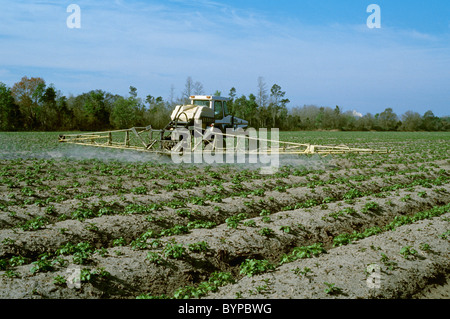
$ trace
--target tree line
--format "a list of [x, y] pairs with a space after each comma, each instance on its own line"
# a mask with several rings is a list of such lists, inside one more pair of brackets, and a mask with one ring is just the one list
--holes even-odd
[[[170, 120], [170, 114], [177, 104], [188, 104], [190, 95], [205, 95], [203, 84], [188, 77], [180, 97], [175, 95], [175, 88], [171, 87], [169, 98], [165, 100], [160, 96], [146, 95], [145, 99], [138, 97], [137, 88], [130, 86], [128, 97], [99, 90], [94, 90], [74, 96], [65, 96], [51, 84], [47, 85], [43, 78], [24, 77], [10, 88], [0, 81], [0, 131], [33, 131], [37, 130], [48, 131], [94, 131], [126, 128], [151, 125], [155, 128], [163, 128]], [[450, 131], [450, 120], [448, 116], [437, 118], [430, 109], [422, 115], [410, 110], [399, 116], [390, 108], [386, 108], [383, 112], [375, 114], [368, 113], [364, 115], [351, 111], [343, 111], [340, 106], [330, 107], [321, 107], [314, 105], [297, 106], [288, 108], [289, 100], [280, 86], [274, 83], [269, 89], [263, 78], [259, 77], [257, 83], [257, 91], [248, 95], [237, 96], [235, 87], [230, 89], [228, 96], [231, 100], [229, 110], [231, 114], [249, 121], [249, 126], [256, 128], [278, 128], [282, 130], [330, 130], [363, 131], [375, 130], [380, 131]], [[222, 95], [220, 91], [216, 91], [213, 95]]]

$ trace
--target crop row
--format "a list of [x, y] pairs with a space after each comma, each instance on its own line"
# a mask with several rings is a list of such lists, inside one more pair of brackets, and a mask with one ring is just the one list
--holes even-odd
[[[141, 288], [152, 292], [139, 296], [146, 297], [170, 293], [177, 297], [201, 297], [209, 286], [213, 291], [221, 285], [236, 279], [243, 275], [252, 275], [272, 270], [279, 265], [300, 258], [310, 257], [324, 252], [331, 245], [342, 245], [369, 236], [394, 229], [400, 225], [414, 222], [421, 219], [434, 217], [450, 211], [449, 203], [443, 206], [437, 206], [425, 212], [420, 212], [421, 206], [413, 199], [404, 203], [398, 198], [406, 194], [403, 190], [401, 195], [390, 199], [403, 204], [394, 206], [387, 202], [379, 205], [377, 214], [365, 213], [361, 210], [364, 217], [357, 219], [361, 229], [350, 233], [346, 228], [347, 222], [326, 224], [323, 218], [327, 214], [317, 208], [314, 213], [292, 211], [277, 213], [271, 216], [273, 221], [264, 221], [264, 216], [251, 219], [262, 226], [256, 227], [245, 218], [237, 227], [222, 226], [218, 229], [198, 231], [187, 234], [183, 231], [179, 233], [146, 233], [145, 246], [133, 247], [117, 239], [112, 249], [96, 248], [91, 243], [81, 242], [77, 244], [66, 243], [53, 252], [43, 253], [34, 261], [20, 255], [4, 258], [1, 263], [6, 275], [12, 278], [22, 275], [13, 269], [31, 262], [30, 273], [38, 273], [57, 272], [70, 262], [80, 265], [85, 265], [94, 278], [102, 277], [105, 285], [111, 285], [110, 293], [116, 289], [118, 273], [113, 268], [108, 270], [102, 266], [104, 260], [109, 260], [108, 266], [115, 261], [114, 251], [131, 256], [147, 266], [147, 284]], [[199, 284], [176, 288], [176, 284], [190, 279], [185, 278], [186, 272], [174, 273], [169, 269], [196, 268], [198, 263], [209, 266], [200, 271], [195, 270], [197, 280], [190, 278]], [[166, 278], [168, 292], [161, 286], [154, 288], [150, 279], [168, 271], [172, 274]], [[316, 228], [308, 229], [304, 228], [309, 219], [316, 219]], [[385, 225], [372, 226], [382, 214]], [[426, 205], [432, 206], [440, 201], [437, 199], [429, 199]], [[338, 203], [333, 203], [333, 208], [339, 207]], [[139, 279], [127, 278], [133, 282]], [[247, 233], [249, 228], [256, 231]], [[330, 242], [330, 225], [332, 237]], [[405, 212], [410, 214], [401, 217]], [[249, 240], [257, 238], [261, 240]]]
[[[349, 180], [341, 178], [306, 182], [273, 191], [261, 188], [257, 189], [237, 192], [231, 187], [226, 192], [225, 188], [205, 191], [199, 196], [177, 196], [177, 194], [167, 194], [171, 199], [144, 204], [131, 203], [123, 206], [115, 202], [109, 203], [101, 200], [96, 204], [79, 203], [78, 207], [73, 208], [69, 214], [58, 214], [55, 206], [48, 206], [41, 214], [16, 225], [16, 229], [20, 229], [26, 233], [15, 233], [15, 229], [3, 231], [1, 238], [21, 237], [26, 239], [28, 231], [42, 230], [42, 236], [48, 237], [59, 243], [72, 237], [71, 233], [65, 234], [65, 221], [72, 220], [76, 222], [79, 238], [93, 238], [104, 245], [110, 245], [124, 229], [120, 228], [116, 232], [105, 229], [99, 231], [102, 237], [93, 235], [96, 229], [96, 219], [121, 216], [131, 216], [128, 222], [133, 225], [133, 232], [126, 239], [127, 243], [140, 237], [138, 234], [147, 232], [149, 228], [154, 232], [171, 229], [177, 225], [182, 225], [185, 230], [197, 228], [210, 228], [223, 223], [229, 220], [230, 225], [239, 213], [251, 217], [256, 216], [262, 212], [269, 214], [276, 212], [301, 208], [308, 208], [320, 205], [322, 209], [326, 209], [328, 204], [341, 200], [350, 201], [363, 196], [372, 195], [376, 197], [386, 197], [389, 193], [403, 188], [413, 192], [416, 186], [430, 187], [434, 186], [441, 186], [448, 182], [448, 177], [443, 173], [434, 178], [428, 178], [420, 174], [409, 174], [387, 179], [358, 181], [358, 185], [348, 184]], [[12, 250], [17, 252], [17, 244], [13, 247], [3, 246], [1, 254], [3, 255]], [[22, 254], [38, 254], [38, 251], [21, 251]], [[29, 235], [35, 237], [37, 232]]]
[[[48, 211], [54, 211], [56, 203], [62, 203], [73, 198], [80, 201], [103, 197], [112, 196], [159, 194], [164, 191], [171, 192], [186, 190], [194, 190], [198, 188], [213, 188], [215, 194], [211, 194], [203, 190], [203, 196], [191, 196], [190, 202], [200, 204], [206, 201], [215, 201], [219, 202], [224, 198], [231, 196], [242, 196], [262, 194], [267, 190], [273, 189], [282, 192], [290, 188], [307, 186], [314, 189], [316, 186], [342, 184], [352, 187], [352, 183], [368, 180], [374, 177], [383, 177], [387, 178], [391, 176], [408, 174], [414, 172], [431, 173], [435, 174], [432, 170], [422, 167], [414, 169], [395, 170], [391, 169], [381, 171], [371, 170], [364, 173], [359, 172], [352, 176], [336, 176], [332, 173], [325, 175], [323, 171], [300, 171], [288, 172], [284, 171], [284, 179], [277, 178], [271, 181], [264, 180], [257, 185], [246, 182], [245, 173], [238, 173], [229, 181], [214, 175], [214, 180], [190, 181], [169, 184], [157, 187], [153, 186], [152, 191], [145, 186], [132, 187], [127, 193], [122, 186], [114, 186], [114, 191], [109, 193], [101, 193], [91, 190], [83, 192], [76, 189], [73, 193], [67, 192], [74, 187], [80, 187], [77, 183], [65, 186], [61, 185], [40, 187], [23, 186], [18, 193], [9, 193], [8, 198], [0, 201], [0, 209], [13, 216], [17, 211], [16, 207], [25, 208], [30, 205], [43, 207]], [[445, 170], [439, 170], [438, 175], [445, 177]], [[226, 191], [224, 185], [232, 189]], [[300, 181], [299, 177], [305, 177]], [[21, 217], [27, 219], [26, 215]]]
[[[89, 205], [82, 202], [75, 208], [71, 210], [69, 215], [63, 214], [57, 214], [55, 206], [48, 206], [44, 213], [19, 224], [15, 226], [23, 231], [34, 231], [46, 228], [42, 235], [60, 241], [66, 237], [71, 239], [72, 234], [64, 234], [64, 221], [71, 220], [77, 221], [78, 229], [85, 229], [79, 232], [78, 237], [83, 238], [83, 232], [87, 238], [93, 236], [91, 231], [95, 230], [96, 218], [121, 215], [126, 216], [133, 216], [129, 223], [141, 225], [133, 230], [133, 236], [147, 231], [146, 227], [151, 227], [155, 231], [172, 228], [176, 225], [182, 225], [191, 229], [196, 228], [210, 228], [223, 223], [228, 219], [233, 220], [240, 211], [247, 216], [253, 217], [264, 211], [270, 214], [279, 211], [320, 206], [325, 210], [329, 203], [341, 200], [351, 201], [362, 196], [372, 195], [376, 197], [386, 197], [388, 193], [400, 189], [406, 189], [412, 192], [416, 186], [430, 187], [434, 186], [441, 186], [448, 182], [448, 176], [441, 174], [434, 178], [428, 178], [420, 174], [410, 174], [376, 181], [371, 180], [360, 182], [356, 186], [341, 178], [324, 181], [302, 183], [280, 190], [270, 191], [262, 188], [237, 193], [231, 188], [227, 193], [224, 188], [219, 192], [215, 189], [210, 190], [201, 196], [178, 196], [172, 193], [172, 199], [146, 204], [131, 203], [123, 206], [115, 202], [109, 203], [101, 200], [96, 204]], [[103, 238], [93, 237], [104, 245], [108, 245], [118, 235], [105, 229], [101, 231]], [[3, 231], [3, 237], [11, 236], [15, 230]], [[12, 236], [27, 238], [26, 232]], [[323, 191], [311, 191], [311, 187], [319, 188]], [[3, 247], [3, 255], [9, 251], [8, 247]], [[137, 237], [127, 237], [127, 243]], [[341, 182], [347, 187], [339, 187]], [[123, 228], [117, 232], [123, 232]], [[283, 194], [288, 196], [279, 196]]]

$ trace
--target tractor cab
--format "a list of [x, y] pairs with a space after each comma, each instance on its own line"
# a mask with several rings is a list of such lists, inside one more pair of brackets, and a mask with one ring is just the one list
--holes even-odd
[[199, 95], [195, 96], [190, 96], [191, 105], [201, 106], [206, 107], [213, 111], [214, 117], [213, 121], [214, 126], [224, 131], [228, 128], [245, 128], [248, 126], [248, 122], [242, 119], [237, 118], [230, 114], [228, 107], [230, 102], [229, 98], [218, 96], [214, 96]]

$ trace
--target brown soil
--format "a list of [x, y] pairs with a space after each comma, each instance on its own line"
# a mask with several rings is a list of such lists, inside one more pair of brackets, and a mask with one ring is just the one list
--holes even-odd
[[[77, 172], [70, 172], [70, 163], [60, 161], [40, 169], [42, 176], [53, 174], [62, 178], [28, 185], [17, 179], [15, 187], [0, 184], [0, 201], [5, 207], [0, 213], [0, 260], [10, 263], [0, 271], [0, 298], [135, 298], [139, 296], [172, 296], [180, 287], [195, 286], [209, 278], [215, 272], [230, 272], [237, 281], [202, 297], [207, 298], [432, 298], [448, 299], [449, 295], [449, 224], [450, 212], [378, 233], [342, 246], [335, 246], [334, 238], [340, 234], [358, 232], [377, 227], [382, 228], [402, 216], [410, 216], [450, 202], [448, 178], [449, 163], [436, 160], [430, 169], [418, 169], [419, 165], [382, 165], [368, 169], [357, 168], [351, 159], [339, 161], [329, 159], [305, 174], [286, 173], [273, 176], [260, 176], [257, 171], [217, 167], [211, 169], [195, 168], [197, 183], [173, 190], [169, 187], [193, 181], [182, 174], [172, 179], [152, 178], [147, 174], [165, 169], [170, 174], [171, 166], [157, 166], [142, 173], [117, 163], [116, 174], [102, 174], [102, 166], [81, 162]], [[281, 264], [280, 259], [295, 248], [313, 245], [321, 243], [326, 253]], [[266, 260], [274, 265], [274, 269], [249, 277], [240, 272], [242, 263], [247, 259]], [[66, 244], [90, 243], [92, 250], [80, 263], [76, 253], [56, 254]], [[157, 234], [175, 227], [185, 230], [180, 234], [170, 234], [142, 240], [143, 247], [134, 245], [143, 234]], [[175, 244], [184, 246], [185, 250], [181, 259], [167, 256], [164, 249]], [[67, 281], [73, 273], [86, 270], [92, 274], [78, 285]], [[16, 167], [15, 176], [24, 175], [34, 162], [30, 160]], [[25, 223], [35, 221], [43, 217], [46, 223], [34, 230], [24, 229]], [[205, 251], [195, 252], [188, 249], [190, 245], [205, 241], [209, 247]], [[194, 221], [215, 223], [209, 228], [188, 227]], [[84, 211], [98, 214], [84, 219], [76, 219], [74, 213]], [[230, 227], [229, 217], [244, 216], [236, 228]], [[132, 204], [154, 208], [146, 211], [129, 211]], [[51, 260], [51, 269], [36, 268], [40, 261]], [[243, 172], [249, 177], [237, 183], [234, 177]], [[65, 196], [61, 200], [48, 203], [45, 199], [54, 198], [59, 194]], [[142, 186], [147, 187], [144, 193], [129, 191]], [[407, 246], [411, 253], [405, 257], [400, 252]], [[14, 264], [11, 260], [20, 256], [24, 262]], [[26, 186], [33, 189], [33, 195], [22, 191]], [[188, 198], [196, 198], [202, 202], [182, 201]], [[159, 256], [159, 262], [153, 262], [149, 256]], [[373, 209], [365, 209], [368, 203], [376, 204]], [[348, 197], [350, 191], [356, 191], [352, 199]], [[331, 214], [346, 210], [353, 213]], [[198, 184], [199, 179], [208, 185]], [[105, 214], [98, 213], [106, 207]]]

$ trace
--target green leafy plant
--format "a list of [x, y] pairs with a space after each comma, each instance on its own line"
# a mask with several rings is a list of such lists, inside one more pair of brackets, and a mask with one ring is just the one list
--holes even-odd
[[194, 196], [189, 198], [189, 202], [196, 205], [203, 206], [205, 205], [205, 199], [197, 196]]
[[356, 210], [355, 209], [351, 207], [347, 207], [337, 212], [331, 213], [328, 216], [333, 218], [337, 220], [339, 217], [347, 215], [354, 215], [356, 214]]
[[61, 285], [62, 286], [66, 285], [66, 278], [60, 275], [58, 275], [54, 277], [53, 284], [57, 285]]
[[225, 220], [228, 227], [233, 228], [237, 228], [240, 222], [241, 221], [247, 218], [247, 214], [243, 213], [240, 213], [236, 215], [228, 218]]
[[[9, 259], [8, 264], [13, 267], [19, 266], [24, 264], [28, 262], [28, 258], [26, 258], [22, 256], [14, 256]], [[0, 268], [1, 270], [1, 266]]]
[[209, 248], [208, 242], [202, 241], [201, 242], [189, 244], [188, 247], [189, 250], [194, 252], [198, 252], [207, 251]]
[[213, 228], [218, 225], [214, 222], [210, 221], [195, 220], [193, 221], [188, 223], [187, 226], [190, 229], [204, 228], [208, 229]]
[[375, 202], [367, 202], [363, 208], [362, 207], [362, 212], [364, 213], [368, 213], [369, 211], [374, 212], [376, 212], [380, 210], [380, 206]]
[[8, 277], [9, 278], [18, 278], [21, 276], [18, 273], [10, 269], [9, 269], [5, 271], [4, 276]]
[[95, 212], [91, 209], [86, 207], [80, 207], [71, 213], [71, 217], [74, 219], [80, 220], [81, 221], [87, 219], [92, 218], [96, 216]]
[[334, 246], [339, 246], [346, 245], [356, 240], [362, 239], [383, 232], [383, 231], [384, 230], [377, 226], [365, 229], [363, 233], [354, 231], [353, 233], [346, 233], [340, 234], [336, 236], [333, 238], [333, 242]]
[[184, 202], [180, 200], [173, 200], [168, 202], [167, 201], [166, 206], [174, 209], [182, 208], [186, 206]]
[[32, 268], [30, 269], [31, 273], [44, 272], [52, 271], [54, 268], [52, 264], [48, 254], [41, 254], [38, 260], [34, 262], [32, 262]]
[[321, 243], [316, 243], [309, 246], [295, 247], [292, 251], [292, 252], [288, 254], [284, 254], [281, 258], [280, 264], [288, 263], [294, 261], [298, 259], [307, 258], [311, 258], [312, 256], [316, 256], [326, 252]]
[[350, 200], [355, 198], [362, 197], [364, 194], [360, 191], [358, 189], [352, 188], [345, 194], [344, 193], [343, 199], [345, 199]]
[[448, 230], [439, 236], [443, 239], [448, 239], [450, 236], [450, 230]]
[[6, 270], [9, 264], [7, 259], [0, 259], [0, 270]]
[[405, 202], [411, 199], [411, 195], [409, 194], [406, 195], [400, 199], [401, 201]]
[[259, 230], [259, 234], [260, 234], [264, 236], [269, 237], [273, 235], [274, 233], [274, 231], [272, 229], [265, 227]]
[[175, 259], [180, 259], [184, 256], [186, 252], [186, 248], [181, 244], [175, 244], [168, 243], [164, 248], [164, 255], [167, 257]]
[[21, 190], [21, 192], [23, 195], [31, 197], [31, 196], [35, 195], [35, 192], [29, 187], [23, 187]]
[[267, 260], [247, 259], [240, 265], [240, 273], [249, 277], [251, 277], [255, 275], [263, 273], [270, 270], [274, 270], [275, 268], [276, 267]]
[[126, 241], [123, 237], [119, 237], [121, 238], [118, 238], [114, 240], [113, 241], [113, 245], [116, 246], [124, 246], [128, 243]]
[[385, 265], [391, 270], [395, 269], [395, 268], [397, 265], [398, 264], [394, 261], [390, 260], [390, 259], [385, 253], [381, 253], [381, 256], [380, 261]]
[[177, 215], [184, 217], [190, 218], [191, 217], [191, 213], [190, 210], [186, 209], [180, 209], [176, 211]]
[[53, 205], [49, 205], [51, 206], [46, 207], [45, 212], [46, 214], [51, 215], [55, 214], [56, 212], [56, 210], [54, 206]]
[[146, 187], [144, 186], [139, 186], [141, 187], [136, 187], [131, 190], [134, 194], [147, 194], [148, 191]]
[[286, 233], [291, 233], [291, 227], [289, 226], [280, 226], [280, 230]]
[[269, 216], [271, 214], [269, 210], [264, 209], [260, 212], [260, 216]]
[[332, 197], [325, 197], [322, 201], [323, 204], [334, 202], [336, 199]]
[[95, 250], [91, 243], [87, 242], [81, 242], [76, 245], [73, 244], [69, 242], [56, 250], [56, 254], [59, 255], [68, 255], [72, 254], [73, 256], [73, 262], [76, 264], [85, 264], [89, 259], [91, 255]]
[[98, 231], [99, 229], [99, 228], [96, 223], [87, 223], [89, 224], [84, 227], [86, 230], [93, 231]]
[[410, 246], [405, 246], [401, 248], [400, 253], [405, 259], [413, 258], [418, 256], [418, 252], [413, 248]]
[[256, 224], [255, 220], [251, 219], [250, 220], [244, 221], [243, 224], [244, 226], [249, 227], [256, 227]]
[[311, 269], [307, 267], [305, 267], [302, 269], [301, 269], [297, 267], [298, 268], [293, 269], [294, 274], [298, 275], [302, 275], [305, 276], [312, 271], [311, 270]]
[[261, 220], [265, 223], [270, 223], [272, 221], [270, 217], [268, 216], [263, 216]]
[[202, 282], [197, 286], [188, 286], [182, 287], [178, 289], [174, 292], [174, 299], [188, 299], [204, 297], [211, 292], [214, 292], [218, 290], [218, 288], [226, 285], [230, 283], [234, 283], [235, 281], [231, 273], [225, 272], [214, 272], [207, 281]]
[[147, 257], [148, 260], [152, 263], [160, 265], [161, 264], [164, 262], [163, 258], [160, 254], [153, 252], [148, 252]]
[[47, 218], [42, 216], [39, 216], [35, 218], [26, 222], [19, 227], [26, 231], [33, 230], [37, 230], [42, 228], [48, 223], [48, 219]]
[[189, 229], [187, 226], [181, 225], [176, 225], [171, 228], [165, 229], [164, 229], [160, 232], [160, 236], [168, 236], [184, 234], [189, 233]]
[[422, 192], [418, 192], [417, 195], [422, 198], [426, 197], [427, 195], [426, 191], [420, 191]]
[[333, 283], [324, 282], [327, 288], [326, 287], [324, 291], [326, 294], [333, 295], [338, 295], [343, 293], [343, 291], [342, 289], [338, 287]]

